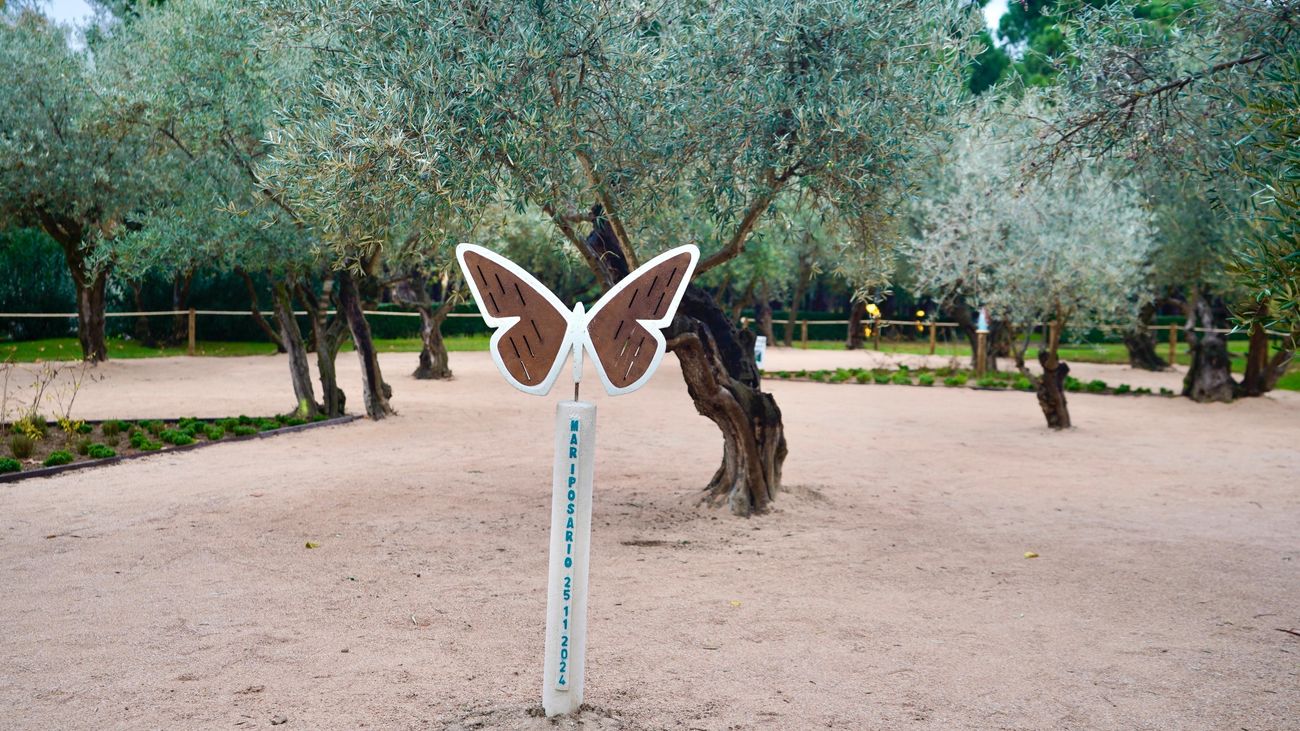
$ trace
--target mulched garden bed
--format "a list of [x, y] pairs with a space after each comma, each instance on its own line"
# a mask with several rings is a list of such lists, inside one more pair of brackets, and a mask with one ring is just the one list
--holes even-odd
[[50, 424], [39, 418], [22, 420], [6, 427], [0, 427], [0, 483], [53, 475], [76, 469], [105, 465], [164, 452], [186, 451], [225, 442], [239, 441], [351, 422], [360, 417], [352, 415], [311, 421], [282, 415], [270, 417], [239, 417], [204, 419], [199, 418], [81, 421]]

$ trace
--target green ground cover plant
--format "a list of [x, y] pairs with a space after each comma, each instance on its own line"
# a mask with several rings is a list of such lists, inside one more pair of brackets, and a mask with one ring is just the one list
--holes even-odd
[[[149, 453], [204, 442], [217, 442], [230, 436], [250, 436], [309, 423], [308, 419], [287, 415], [260, 417], [243, 416], [208, 420], [192, 417], [185, 417], [174, 421], [157, 419], [122, 420], [110, 419], [98, 423], [62, 420], [58, 429], [50, 428], [48, 420], [33, 414], [9, 425], [0, 425], [0, 473], [8, 473], [80, 462], [89, 462], [134, 454]], [[313, 421], [325, 420], [323, 415]]]
[[[1036, 387], [1030, 378], [1017, 372], [995, 370], [977, 378], [973, 371], [949, 367], [917, 369], [904, 366], [894, 369], [839, 368], [834, 371], [770, 371], [765, 374], [767, 378], [779, 380], [808, 380], [836, 384], [853, 383], [860, 384], [932, 386], [939, 382], [948, 387], [972, 387], [994, 390], [1034, 391]], [[1143, 387], [1135, 388], [1128, 384], [1120, 384], [1113, 387], [1098, 378], [1085, 382], [1067, 375], [1065, 386], [1067, 391], [1117, 395], [1157, 395], [1152, 389]], [[1171, 397], [1175, 393], [1167, 388], [1160, 388], [1158, 395]]]

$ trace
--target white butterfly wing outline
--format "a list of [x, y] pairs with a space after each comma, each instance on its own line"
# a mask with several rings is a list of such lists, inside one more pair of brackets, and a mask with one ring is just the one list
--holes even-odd
[[[657, 368], [666, 352], [666, 343], [661, 330], [671, 324], [699, 258], [699, 249], [693, 245], [685, 245], [666, 251], [648, 261], [619, 282], [601, 297], [590, 311], [582, 312], [580, 305], [569, 311], [551, 290], [514, 262], [484, 247], [463, 242], [457, 248], [457, 256], [469, 287], [485, 323], [494, 330], [489, 349], [497, 368], [512, 386], [526, 393], [543, 396], [549, 393], [575, 345], [589, 353], [606, 392], [611, 395], [621, 395], [637, 390], [645, 384]], [[544, 379], [537, 384], [529, 385], [518, 380], [510, 371], [502, 357], [501, 340], [513, 326], [521, 320], [521, 316], [495, 316], [491, 314], [477, 280], [470, 272], [465, 256], [470, 251], [502, 267], [538, 293], [568, 324], [559, 350]], [[689, 254], [689, 261], [683, 272], [678, 286], [664, 314], [658, 318], [634, 320], [654, 339], [654, 353], [643, 374], [633, 382], [621, 387], [612, 383], [600, 354], [593, 343], [588, 329], [596, 317], [628, 288], [642, 281], [642, 276], [660, 264], [684, 253]]]
[[[684, 245], [664, 252], [646, 262], [620, 281], [600, 298], [592, 309], [587, 313], [581, 332], [584, 346], [590, 354], [598, 375], [609, 395], [622, 395], [639, 389], [646, 383], [656, 370], [666, 353], [666, 343], [662, 331], [671, 324], [699, 259], [699, 249], [693, 245]], [[591, 340], [589, 326], [607, 306], [618, 299], [620, 294], [633, 285], [643, 283], [645, 274], [665, 261], [681, 256], [684, 252], [689, 254], [689, 260], [664, 315], [654, 319], [636, 319], [637, 323], [650, 334], [654, 341], [655, 352], [644, 372], [638, 379], [626, 386], [620, 387], [612, 383], [600, 356]]]
[[[526, 393], [543, 396], [549, 392], [557, 378], [575, 339], [574, 313], [568, 310], [553, 292], [528, 272], [510, 260], [485, 247], [467, 243], [460, 243], [456, 250], [457, 257], [472, 295], [486, 324], [493, 329], [489, 351], [500, 372], [513, 387]], [[486, 300], [475, 277], [471, 274], [464, 255], [471, 252], [480, 255], [505, 269], [528, 285], [545, 299], [566, 321], [568, 325], [558, 353], [547, 374], [541, 382], [531, 386], [516, 379], [502, 359], [500, 341], [512, 327], [523, 318], [516, 316], [493, 316], [486, 304]]]

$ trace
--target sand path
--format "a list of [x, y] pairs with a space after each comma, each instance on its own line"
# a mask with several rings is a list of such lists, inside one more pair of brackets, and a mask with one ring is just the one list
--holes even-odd
[[[1277, 628], [1300, 630], [1300, 393], [1208, 407], [1174, 399], [1071, 395], [1077, 430], [1049, 434], [1031, 394], [773, 382], [791, 442], [783, 493], [771, 515], [743, 521], [696, 504], [721, 450], [718, 435], [693, 409], [671, 356], [647, 390], [615, 400], [591, 393], [600, 410], [586, 713], [561, 727], [652, 729], [1300, 729], [1300, 639]], [[201, 729], [265, 727], [281, 714], [292, 728], [548, 728], [530, 713], [539, 695], [553, 401], [510, 391], [483, 354], [456, 354], [452, 383], [414, 382], [414, 354], [383, 357], [401, 417], [215, 447], [0, 487], [0, 726], [27, 729]], [[107, 364], [79, 399], [81, 417], [213, 416], [283, 410], [291, 399], [283, 357], [126, 360]], [[867, 365], [868, 354], [772, 350], [771, 369]], [[1178, 374], [1146, 375], [1108, 366], [1080, 366], [1080, 377], [1175, 387]], [[341, 376], [350, 396], [360, 394], [355, 357], [343, 354]]]

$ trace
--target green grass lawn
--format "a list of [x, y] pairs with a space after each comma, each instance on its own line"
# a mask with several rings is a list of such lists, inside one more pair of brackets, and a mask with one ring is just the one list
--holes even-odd
[[[15, 342], [0, 342], [0, 361], [33, 362], [48, 360], [77, 360], [81, 353], [79, 342], [74, 338], [49, 339]], [[236, 342], [198, 341], [197, 346], [198, 355], [216, 357], [264, 355], [275, 353], [275, 346], [268, 342]], [[133, 340], [109, 338], [109, 357], [127, 359], [186, 355], [186, 346], [147, 347]], [[449, 351], [487, 351], [490, 335], [471, 335], [448, 337], [446, 341]], [[417, 338], [377, 340], [376, 347], [382, 352], [419, 352], [422, 342]], [[351, 351], [352, 346], [348, 340], [342, 349]]]
[[[80, 357], [80, 347], [74, 337], [8, 343], [0, 342], [0, 361], [33, 362], [44, 360], [74, 360]], [[1127, 351], [1121, 343], [1061, 347], [1061, 355], [1066, 361], [1120, 364], [1127, 363]], [[199, 341], [198, 346], [199, 355], [216, 357], [262, 355], [274, 353], [274, 345], [263, 342], [233, 342]], [[186, 355], [185, 345], [150, 348], [131, 340], [114, 338], [109, 341], [110, 357], [123, 359]], [[487, 351], [490, 335], [449, 336], [446, 341], [449, 352]], [[382, 352], [418, 352], [422, 346], [418, 338], [376, 340], [376, 347]], [[899, 342], [882, 342], [881, 350], [886, 353], [928, 354], [928, 343], [923, 341], [903, 341]], [[963, 358], [970, 357], [970, 345], [963, 343], [939, 343], [935, 355]], [[1245, 341], [1229, 341], [1229, 349], [1233, 356], [1233, 371], [1240, 372], [1244, 366], [1244, 354], [1249, 344]], [[1280, 380], [1278, 388], [1300, 391], [1300, 370], [1293, 369]], [[826, 350], [839, 350], [844, 348], [842, 341], [809, 341], [809, 349]], [[1181, 343], [1177, 359], [1180, 365], [1189, 365], [1190, 359]], [[351, 342], [345, 342], [344, 350], [352, 350]], [[1158, 351], [1163, 357], [1167, 351], [1162, 345]]]

